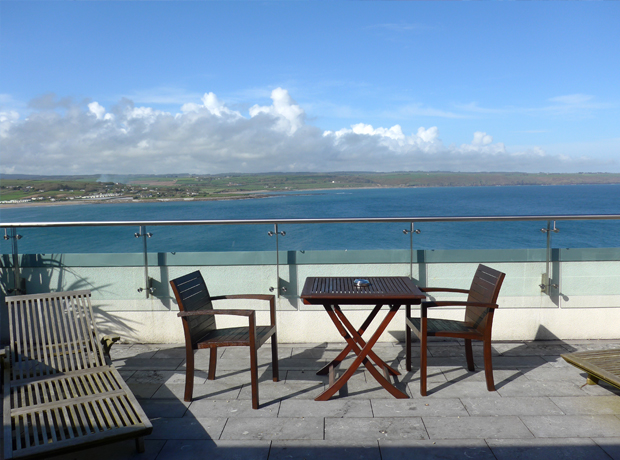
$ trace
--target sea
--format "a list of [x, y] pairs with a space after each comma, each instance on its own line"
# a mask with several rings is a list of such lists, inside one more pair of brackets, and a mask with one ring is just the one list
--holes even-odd
[[[29, 206], [0, 209], [0, 223], [30, 222], [151, 221], [206, 220], [402, 217], [411, 218], [451, 216], [523, 216], [620, 214], [620, 185], [567, 185], [554, 186], [447, 187], [304, 191], [266, 194], [264, 198], [210, 201], [192, 201], [105, 203], [53, 206]], [[410, 237], [415, 249], [498, 249], [546, 248], [547, 234], [541, 231], [547, 222], [530, 220], [517, 222], [426, 222], [413, 224], [421, 231], [412, 235], [404, 233], [411, 226], [401, 223], [328, 224], [280, 224], [277, 244], [280, 250], [302, 251], [321, 250], [409, 249]], [[191, 252], [270, 251], [277, 247], [272, 225], [163, 226], [147, 225], [145, 231], [153, 235], [147, 239], [148, 252]], [[143, 251], [144, 240], [134, 236], [141, 231], [138, 226], [118, 227], [19, 228], [18, 252], [24, 254], [102, 253], [130, 253]], [[553, 248], [597, 248], [620, 247], [620, 221], [608, 220], [596, 221], [573, 220], [556, 222], [557, 232], [551, 233]], [[11, 252], [12, 240], [0, 239], [0, 248], [3, 255]]]

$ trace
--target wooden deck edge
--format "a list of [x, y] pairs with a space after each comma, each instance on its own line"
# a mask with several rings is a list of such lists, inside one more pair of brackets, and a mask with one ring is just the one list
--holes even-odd
[[[592, 361], [593, 357], [593, 352], [576, 352], [574, 353], [560, 355], [565, 361], [587, 373], [589, 378], [593, 377], [596, 379], [601, 380], [619, 389], [620, 389], [620, 374], [607, 370], [604, 365], [596, 364]], [[620, 362], [620, 349], [605, 350], [597, 351], [595, 356], [599, 362], [602, 357], [607, 356], [615, 361], [617, 366]]]

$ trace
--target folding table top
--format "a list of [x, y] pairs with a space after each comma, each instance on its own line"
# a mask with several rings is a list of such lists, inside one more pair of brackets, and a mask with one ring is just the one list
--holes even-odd
[[386, 277], [308, 277], [300, 296], [306, 304], [322, 304], [328, 301], [336, 301], [342, 304], [374, 304], [378, 302], [387, 303], [397, 302], [403, 304], [419, 304], [421, 300], [427, 296], [416, 286], [410, 278], [403, 276], [388, 276]]

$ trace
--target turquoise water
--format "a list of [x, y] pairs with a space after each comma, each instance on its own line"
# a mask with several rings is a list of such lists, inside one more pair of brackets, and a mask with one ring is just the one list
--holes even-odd
[[[302, 192], [271, 195], [267, 198], [247, 200], [76, 205], [1, 209], [1, 222], [81, 221], [122, 221], [228, 219], [342, 218], [351, 217], [409, 217], [458, 216], [620, 214], [620, 185], [574, 186], [465, 187], [419, 188]], [[537, 221], [508, 223], [427, 223], [415, 224], [422, 232], [413, 236], [414, 249], [543, 248], [546, 244], [546, 236], [540, 230], [544, 223]], [[279, 239], [281, 250], [380, 249], [409, 249], [409, 236], [402, 233], [407, 224], [314, 224], [310, 225], [281, 225], [280, 230], [286, 231], [286, 236]], [[270, 250], [275, 249], [275, 239], [266, 233], [274, 228], [268, 225], [234, 226], [146, 227], [154, 236], [148, 240], [149, 251], [160, 252], [239, 251]], [[79, 253], [142, 252], [142, 241], [134, 237], [137, 227], [105, 227], [93, 228], [20, 229], [19, 253]], [[580, 222], [558, 222], [559, 233], [553, 235], [553, 247], [620, 247], [620, 223], [612, 221]], [[2, 253], [10, 252], [10, 243], [2, 240], [0, 246]]]

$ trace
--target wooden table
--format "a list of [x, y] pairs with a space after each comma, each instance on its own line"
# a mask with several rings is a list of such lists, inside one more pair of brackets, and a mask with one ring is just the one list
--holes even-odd
[[[329, 374], [329, 387], [314, 400], [326, 401], [339, 391], [362, 363], [377, 381], [394, 396], [401, 399], [408, 398], [407, 394], [395, 387], [388, 378], [400, 374], [377, 356], [372, 349], [395, 315], [401, 305], [419, 304], [425, 296], [409, 277], [308, 277], [300, 296], [305, 304], [314, 304], [323, 306], [336, 327], [348, 344], [334, 360], [317, 372], [317, 375]], [[356, 330], [339, 306], [346, 305], [375, 305], [360, 328]], [[384, 305], [389, 306], [389, 310], [374, 333], [366, 343], [361, 337]], [[335, 381], [334, 377], [334, 369], [352, 350], [357, 356], [350, 367]], [[368, 280], [370, 284], [366, 286], [356, 286], [356, 279]], [[370, 361], [372, 360], [383, 372], [382, 374]]]

